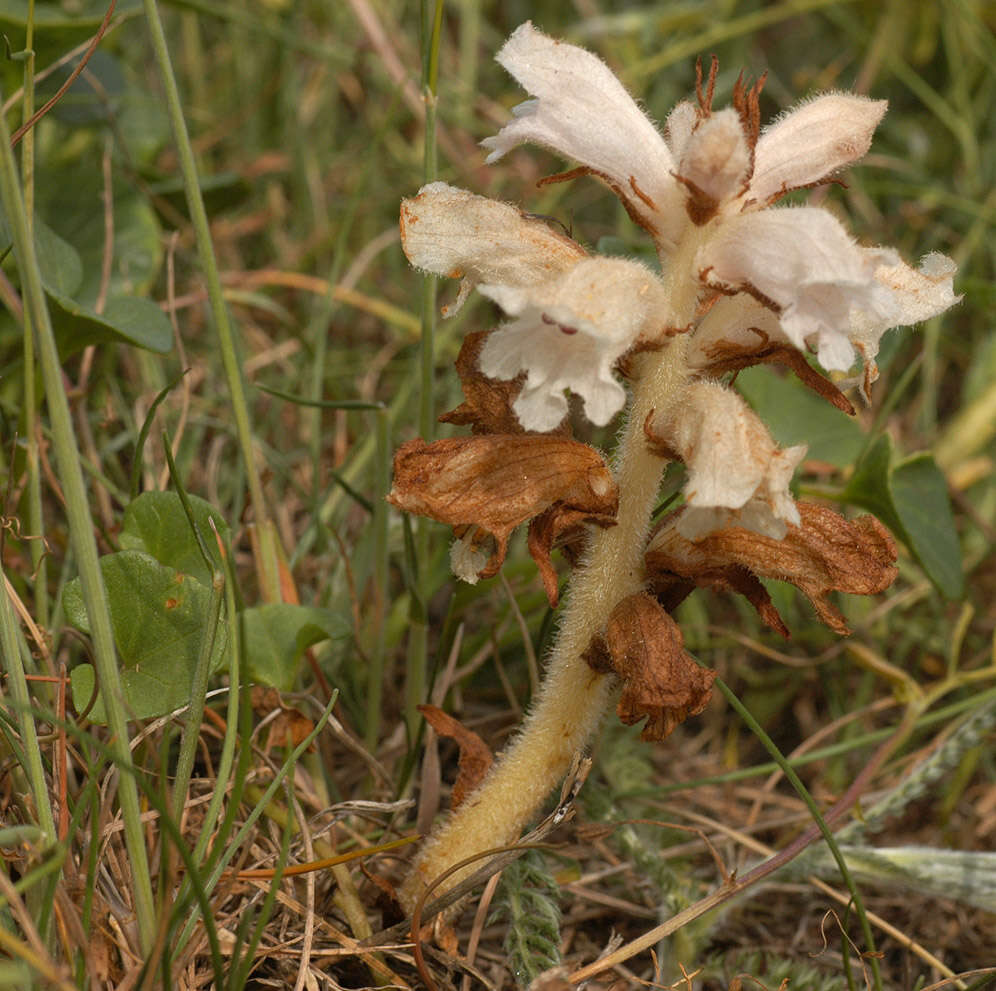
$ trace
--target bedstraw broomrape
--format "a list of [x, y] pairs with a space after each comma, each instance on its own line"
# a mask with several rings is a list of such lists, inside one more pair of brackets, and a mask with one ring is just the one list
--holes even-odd
[[[842, 390], [857, 385], [867, 395], [877, 375], [875, 359], [883, 332], [939, 314], [955, 302], [952, 261], [934, 253], [912, 268], [890, 248], [858, 245], [835, 216], [822, 208], [778, 206], [785, 193], [827, 182], [866, 153], [887, 104], [845, 92], [817, 95], [762, 130], [758, 100], [763, 82], [736, 82], [730, 108], [713, 109], [716, 63], [704, 80], [699, 72], [695, 101], [678, 103], [659, 132], [603, 62], [581, 48], [553, 40], [526, 22], [509, 37], [497, 59], [531, 95], [504, 129], [484, 142], [491, 163], [522, 142], [539, 143], [579, 165], [547, 182], [594, 175], [612, 190], [657, 247], [661, 275], [632, 260], [600, 257], [517, 208], [438, 182], [425, 187], [401, 208], [402, 242], [415, 268], [462, 281], [454, 310], [473, 289], [496, 302], [509, 319], [494, 330], [469, 336], [457, 362], [466, 401], [444, 419], [471, 426], [474, 436], [435, 442], [410, 441], [397, 452], [392, 503], [454, 526], [453, 569], [471, 583], [497, 573], [513, 527], [530, 519], [529, 544], [552, 604], [558, 589], [549, 554], [555, 538], [566, 542], [573, 573], [543, 685], [522, 729], [477, 789], [429, 836], [401, 890], [410, 908], [432, 880], [461, 859], [516, 839], [614, 703], [625, 723], [643, 722], [642, 738], [657, 741], [707, 705], [714, 676], [688, 656], [670, 610], [697, 585], [744, 594], [770, 627], [789, 633], [759, 579], [771, 576], [797, 584], [832, 630], [848, 631], [827, 593], [877, 594], [895, 579], [895, 547], [885, 528], [870, 516], [849, 521], [829, 509], [794, 501], [788, 486], [806, 448], [779, 449], [762, 422], [722, 377], [759, 362], [783, 364], [825, 400], [853, 412]], [[623, 430], [611, 462], [569, 436], [567, 392], [576, 396], [586, 419], [603, 426], [625, 409]], [[663, 469], [671, 459], [686, 463], [685, 505], [650, 532]], [[806, 360], [811, 353], [823, 370], [848, 376], [837, 384]]]

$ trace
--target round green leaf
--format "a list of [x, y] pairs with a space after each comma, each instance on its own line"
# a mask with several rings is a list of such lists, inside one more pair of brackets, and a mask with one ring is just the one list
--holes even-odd
[[[162, 564], [194, 577], [206, 587], [212, 584], [212, 574], [203, 559], [178, 494], [174, 492], [146, 492], [134, 499], [125, 510], [120, 543], [124, 549], [144, 551]], [[208, 502], [194, 495], [188, 495], [193, 518], [206, 548], [216, 568], [221, 569], [223, 564], [211, 524], [212, 521], [223, 541], [228, 542], [230, 530], [220, 513]]]
[[288, 603], [270, 603], [245, 609], [242, 613], [243, 631], [249, 675], [252, 680], [287, 692], [293, 687], [301, 657], [306, 649], [314, 644], [327, 639], [340, 639], [350, 636], [350, 624], [344, 617], [329, 610]]
[[[131, 718], [153, 718], [189, 703], [193, 675], [204, 637], [209, 634], [210, 591], [191, 576], [159, 563], [146, 553], [130, 550], [105, 556], [100, 560], [120, 668], [125, 708]], [[78, 578], [67, 585], [63, 602], [69, 621], [87, 633], [90, 628]], [[74, 668], [71, 675], [74, 704], [79, 712], [89, 703], [94, 686], [94, 670], [88, 663]], [[212, 671], [220, 664], [225, 652], [225, 627], [223, 622], [217, 632], [211, 660]], [[106, 722], [106, 710], [99, 696], [88, 717], [95, 722]]]

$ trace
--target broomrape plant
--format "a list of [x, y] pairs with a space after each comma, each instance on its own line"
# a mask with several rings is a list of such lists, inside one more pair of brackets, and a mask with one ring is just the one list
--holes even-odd
[[[513, 528], [529, 520], [528, 544], [552, 606], [558, 601], [557, 577], [549, 557], [555, 540], [562, 545], [574, 570], [542, 687], [521, 731], [478, 788], [429, 837], [401, 891], [410, 908], [433, 879], [463, 858], [515, 840], [614, 703], [625, 724], [642, 722], [642, 738], [659, 741], [709, 702], [714, 674], [688, 656], [671, 611], [698, 585], [744, 594], [768, 626], [789, 633], [760, 580], [766, 576], [792, 582], [811, 600], [821, 620], [842, 635], [849, 630], [827, 593], [875, 594], [896, 577], [894, 542], [871, 515], [849, 520], [827, 508], [794, 500], [788, 487], [806, 447], [778, 448], [761, 420], [723, 380], [738, 370], [761, 362], [783, 364], [824, 399], [853, 414], [843, 390], [856, 386], [869, 398], [879, 342], [886, 329], [936, 316], [954, 303], [952, 261], [935, 252], [911, 268], [890, 248], [860, 246], [835, 216], [820, 207], [777, 205], [786, 193], [826, 183], [867, 152], [886, 103], [837, 91], [812, 98], [762, 130], [758, 111], [761, 86], [737, 80], [730, 108], [713, 109], [717, 67], [697, 76], [696, 100], [676, 105], [660, 133], [604, 63], [583, 49], [552, 39], [525, 22], [507, 40], [497, 60], [534, 97], [514, 108], [512, 121], [484, 144], [493, 163], [522, 142], [543, 145], [580, 165], [545, 182], [591, 175], [603, 181], [651, 238], [661, 261], [659, 275], [637, 261], [600, 257], [517, 208], [437, 181], [401, 205], [404, 252], [418, 270], [462, 280], [454, 311], [474, 289], [497, 303], [509, 321], [466, 338], [457, 363], [466, 401], [441, 419], [472, 427], [470, 437], [407, 442], [396, 454], [392, 504], [454, 526], [453, 571], [470, 583], [498, 572]], [[624, 424], [613, 460], [570, 436], [567, 392], [577, 396], [586, 419], [603, 426], [624, 410]], [[687, 466], [684, 505], [652, 528], [662, 472], [675, 459]]]

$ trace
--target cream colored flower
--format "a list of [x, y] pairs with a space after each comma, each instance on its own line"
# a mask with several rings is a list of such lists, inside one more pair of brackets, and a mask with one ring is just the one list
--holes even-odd
[[645, 426], [651, 444], [684, 461], [688, 475], [684, 491], [686, 506], [677, 525], [682, 538], [695, 541], [720, 528], [736, 526], [779, 540], [785, 535], [787, 524], [799, 524], [799, 515], [788, 487], [793, 473], [807, 451], [804, 445], [780, 450], [761, 421], [739, 395], [718, 383], [703, 381], [690, 385], [681, 404], [666, 417], [656, 416]]
[[[577, 161], [604, 180], [623, 200], [630, 214], [652, 234], [664, 259], [676, 253], [692, 226], [702, 228], [691, 278], [722, 292], [750, 295], [774, 315], [776, 334], [800, 350], [812, 349], [826, 370], [848, 371], [860, 355], [866, 366], [865, 382], [874, 380], [874, 360], [882, 334], [890, 327], [917, 322], [939, 313], [956, 301], [952, 286], [953, 264], [940, 256], [918, 272], [905, 265], [891, 249], [860, 247], [829, 212], [816, 208], [770, 209], [786, 192], [823, 183], [865, 154], [888, 104], [853, 94], [832, 92], [810, 99], [761, 130], [758, 100], [761, 85], [736, 84], [731, 108], [712, 110], [715, 63], [705, 88], [698, 86], [698, 103], [680, 102], [667, 119], [665, 139], [601, 60], [583, 49], [549, 38], [526, 22], [512, 34], [496, 58], [535, 98], [515, 108], [513, 121], [484, 143], [491, 163], [524, 141], [541, 144]], [[709, 340], [726, 340], [720, 328], [710, 328]]]
[[586, 417], [597, 425], [606, 425], [625, 403], [625, 392], [612, 372], [617, 361], [636, 344], [655, 344], [667, 336], [667, 298], [660, 280], [642, 264], [624, 259], [590, 257], [576, 244], [513, 207], [436, 182], [402, 205], [402, 244], [411, 262], [427, 272], [464, 279], [459, 302], [474, 285], [514, 319], [491, 334], [481, 352], [478, 366], [488, 378], [512, 379], [524, 372], [526, 380], [512, 407], [525, 430], [546, 432], [556, 428], [568, 411], [567, 390], [582, 398]]

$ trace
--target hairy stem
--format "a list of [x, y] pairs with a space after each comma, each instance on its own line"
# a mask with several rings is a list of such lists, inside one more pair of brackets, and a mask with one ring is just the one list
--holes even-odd
[[[617, 451], [616, 477], [621, 495], [616, 525], [593, 534], [588, 560], [573, 578], [557, 641], [549, 658], [546, 678], [519, 734], [499, 758], [480, 788], [435, 831], [423, 848], [401, 890], [402, 902], [410, 909], [428, 884], [454, 863], [489, 848], [514, 841], [570, 767], [572, 756], [584, 747], [600, 725], [614, 695], [614, 678], [595, 673], [581, 657], [594, 635], [603, 628], [613, 608], [624, 597], [640, 590], [644, 580], [642, 555], [665, 461], [649, 452], [643, 436], [643, 422], [652, 411], [666, 409], [681, 394], [685, 380], [684, 339], [679, 337], [659, 351], [639, 356], [634, 362], [635, 382], [633, 398]], [[474, 867], [450, 876], [438, 894], [457, 883]]]

